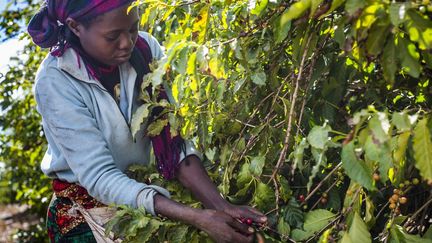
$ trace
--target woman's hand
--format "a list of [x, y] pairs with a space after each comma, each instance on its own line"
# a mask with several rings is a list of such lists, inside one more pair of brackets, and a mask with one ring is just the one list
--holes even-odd
[[267, 218], [264, 214], [252, 207], [246, 206], [242, 206], [230, 204], [228, 204], [220, 210], [224, 212], [234, 218], [241, 220], [248, 225], [250, 225], [253, 223], [261, 225], [263, 225], [267, 223]]
[[193, 224], [198, 228], [204, 231], [214, 240], [219, 243], [237, 242], [239, 243], [248, 242], [252, 242], [253, 238], [254, 230], [253, 228], [245, 224], [243, 224], [236, 219], [224, 212], [215, 210], [211, 210], [207, 209], [201, 211], [199, 219]]

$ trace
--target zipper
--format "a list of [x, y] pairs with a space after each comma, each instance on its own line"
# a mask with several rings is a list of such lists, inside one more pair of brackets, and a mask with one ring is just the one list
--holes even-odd
[[[131, 129], [130, 125], [123, 114], [120, 109], [119, 104], [117, 104], [115, 97], [110, 93], [102, 86], [96, 83], [91, 82], [91, 83], [80, 80], [78, 81], [83, 82], [88, 84], [93, 85], [94, 85], [99, 89], [103, 91], [109, 95], [111, 97], [115, 104], [116, 108], [120, 114], [126, 124], [129, 129], [130, 134], [131, 133]], [[132, 105], [131, 103], [130, 105]]]

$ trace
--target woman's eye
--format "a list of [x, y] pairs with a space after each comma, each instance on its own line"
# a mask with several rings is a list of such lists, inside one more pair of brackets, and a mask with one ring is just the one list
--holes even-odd
[[106, 40], [110, 42], [112, 42], [116, 40], [117, 40], [118, 36], [113, 37], [115, 36], [109, 36], [104, 38], [106, 39]]

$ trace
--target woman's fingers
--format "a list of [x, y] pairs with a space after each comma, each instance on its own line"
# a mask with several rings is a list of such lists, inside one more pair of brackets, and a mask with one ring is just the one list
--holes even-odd
[[201, 219], [202, 220], [197, 226], [208, 233], [211, 238], [217, 242], [231, 243], [232, 242], [247, 243], [253, 241], [253, 228], [247, 225], [241, 223], [236, 219], [230, 215], [222, 211], [208, 210], [204, 210]]
[[265, 215], [263, 213], [252, 207], [248, 207], [249, 210], [258, 215], [261, 217], [265, 217]]
[[235, 233], [234, 237], [232, 238], [234, 238], [232, 242], [245, 243], [249, 243], [253, 242], [253, 235], [248, 235], [248, 236], [240, 234], [241, 233]]
[[253, 222], [263, 224], [267, 222], [267, 217], [263, 214], [257, 210], [251, 207], [244, 207], [243, 209], [242, 207], [241, 217], [246, 219], [250, 218]]
[[240, 222], [235, 219], [230, 220], [232, 221], [227, 222], [228, 224], [229, 225], [237, 231], [245, 235], [250, 235], [254, 233], [254, 229], [250, 226], [246, 224], [244, 224]]

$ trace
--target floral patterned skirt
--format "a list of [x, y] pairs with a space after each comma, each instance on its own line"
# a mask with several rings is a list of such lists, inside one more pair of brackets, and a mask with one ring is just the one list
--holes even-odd
[[51, 202], [48, 210], [47, 223], [48, 234], [51, 242], [79, 242], [88, 243], [96, 241], [90, 228], [81, 213], [73, 208], [73, 201], [86, 209], [106, 206], [89, 195], [86, 189], [76, 184], [70, 183], [55, 179], [52, 184], [55, 196], [55, 197]]

